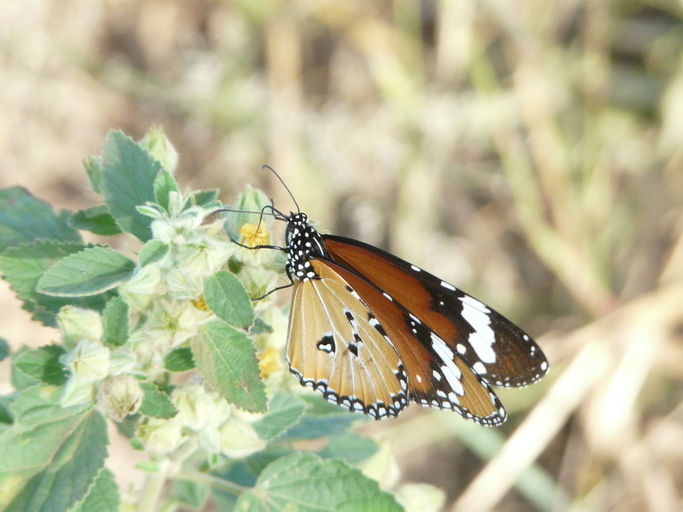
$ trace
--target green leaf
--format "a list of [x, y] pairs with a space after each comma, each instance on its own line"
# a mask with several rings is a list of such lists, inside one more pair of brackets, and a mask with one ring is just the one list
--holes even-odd
[[8, 343], [4, 338], [0, 338], [0, 361], [1, 361], [5, 359], [10, 355], [11, 351], [10, 347]]
[[402, 508], [391, 495], [380, 490], [377, 482], [363, 475], [360, 470], [353, 468], [338, 460], [322, 460], [313, 454], [305, 453], [295, 453], [279, 459], [267, 466], [259, 476], [255, 488], [243, 493], [237, 501], [235, 511], [263, 512], [294, 510], [298, 512], [347, 512], [366, 511], [381, 512], [401, 512]]
[[207, 487], [203, 484], [186, 480], [175, 480], [171, 493], [171, 499], [190, 506], [196, 509], [200, 509], [205, 500], [207, 495]]
[[153, 417], [166, 419], [174, 417], [178, 412], [173, 404], [169, 395], [161, 391], [152, 383], [146, 383], [142, 382], [140, 386], [144, 392], [143, 401], [138, 412], [142, 414]]
[[357, 464], [367, 459], [376, 453], [379, 448], [374, 441], [352, 431], [347, 431], [330, 437], [327, 444], [322, 450], [318, 451], [318, 455], [326, 459], [331, 458], [340, 459], [345, 461], [350, 464]]
[[346, 409], [334, 404], [328, 402], [320, 395], [301, 395], [300, 398], [307, 403], [308, 407], [304, 415], [299, 422], [282, 435], [284, 438], [293, 440], [298, 439], [312, 439], [339, 434], [349, 428], [352, 423], [364, 419], [359, 414], [351, 412]]
[[267, 404], [264, 384], [260, 377], [260, 372], [254, 347], [250, 339], [243, 333], [220, 321], [214, 321], [202, 327], [200, 333], [191, 340], [191, 347], [194, 360], [201, 375], [210, 386], [229, 402], [250, 412], [265, 412]]
[[14, 358], [13, 365], [19, 370], [37, 380], [50, 385], [61, 386], [68, 380], [70, 373], [67, 367], [60, 362], [60, 357], [67, 352], [61, 345], [47, 345], [36, 349], [23, 351]]
[[274, 328], [268, 324], [260, 318], [256, 317], [254, 321], [254, 324], [249, 331], [252, 336], [264, 333], [272, 333]]
[[68, 255], [80, 252], [86, 248], [83, 244], [75, 243], [66, 243], [51, 241], [37, 241], [9, 248], [0, 255], [0, 269], [20, 300], [24, 302], [23, 308], [33, 313], [33, 318], [42, 322], [46, 325], [52, 327], [56, 326], [55, 314], [65, 305], [70, 304], [76, 306], [99, 310], [103, 308], [106, 302], [106, 296], [100, 295], [76, 299], [69, 299], [44, 295], [35, 291], [37, 283], [45, 271], [57, 262]]
[[[190, 204], [186, 203], [185, 207], [192, 206], [192, 205], [199, 206], [207, 206], [216, 200], [219, 194], [219, 189], [208, 189], [206, 190], [201, 190], [193, 192], [188, 201]], [[216, 205], [216, 209], [223, 207], [220, 203]]]
[[74, 512], [118, 512], [120, 501], [117, 486], [112, 472], [105, 468], [98, 475], [85, 500], [72, 511]]
[[[61, 388], [41, 384], [36, 379], [37, 384], [23, 389], [19, 392], [14, 394], [15, 398], [9, 406], [11, 413], [18, 424], [38, 423], [42, 422], [49, 421], [53, 418], [56, 409], [59, 408], [59, 400], [62, 392]], [[72, 415], [83, 413], [83, 406], [67, 408]]]
[[158, 174], [154, 182], [154, 194], [156, 203], [163, 207], [169, 213], [169, 196], [170, 192], [179, 192], [179, 187], [176, 181], [170, 172], [164, 170]]
[[123, 233], [122, 229], [118, 226], [107, 205], [103, 204], [81, 210], [72, 215], [69, 221], [70, 225], [77, 229], [88, 231], [101, 236], [114, 236]]
[[11, 425], [14, 421], [14, 415], [11, 411], [11, 405], [18, 396], [20, 392], [16, 392], [8, 395], [0, 396], [0, 424], [7, 424]]
[[102, 195], [102, 177], [103, 161], [101, 156], [88, 156], [84, 163], [85, 170], [89, 178], [91, 186], [94, 192]]
[[129, 331], [129, 308], [127, 303], [119, 297], [115, 297], [108, 302], [102, 313], [103, 331], [104, 329], [103, 338], [105, 343], [110, 346], [115, 347], [123, 346], [128, 341]]
[[16, 361], [23, 352], [27, 352], [31, 350], [28, 347], [22, 346], [12, 359], [11, 362], [10, 381], [13, 387], [18, 390], [23, 390], [26, 388], [40, 384], [40, 379], [34, 377], [24, 372], [16, 366]]
[[113, 288], [131, 277], [136, 267], [134, 262], [121, 253], [106, 247], [92, 247], [75, 254], [70, 255], [62, 259], [45, 272], [38, 282], [36, 290], [43, 294], [71, 297], [94, 295]]
[[69, 226], [67, 220], [69, 216], [68, 211], [57, 214], [49, 204], [35, 198], [27, 191], [19, 186], [0, 190], [0, 252], [11, 246], [17, 245], [23, 242], [32, 242], [37, 239], [56, 240], [66, 242], [81, 242], [80, 233]]
[[253, 425], [256, 431], [262, 439], [270, 441], [283, 433], [292, 426], [297, 423], [304, 413], [306, 406], [305, 402], [295, 395], [284, 391], [277, 391], [270, 401], [268, 414], [254, 423]]
[[225, 271], [220, 271], [205, 280], [204, 297], [207, 305], [218, 317], [234, 327], [246, 329], [254, 323], [254, 313], [251, 305], [251, 301], [239, 279], [229, 272]]
[[106, 424], [100, 413], [94, 410], [81, 414], [74, 414], [74, 408], [65, 409], [55, 405], [52, 409], [50, 418], [43, 421], [17, 425], [0, 434], [0, 508], [6, 512], [68, 511], [85, 498], [104, 464], [107, 440]]
[[139, 262], [141, 268], [149, 264], [154, 263], [162, 259], [170, 250], [168, 245], [159, 240], [150, 240], [143, 246], [139, 254]]
[[164, 367], [171, 372], [186, 372], [196, 367], [193, 359], [191, 347], [180, 347], [169, 352], [164, 359]]
[[154, 189], [154, 182], [161, 169], [161, 164], [129, 137], [118, 131], [111, 131], [107, 137], [103, 153], [102, 182], [102, 190], [107, 204], [118, 225], [125, 231], [131, 233], [144, 242], [151, 238], [151, 218], [145, 216], [136, 210], [136, 206], [142, 206], [149, 202], [155, 202]]

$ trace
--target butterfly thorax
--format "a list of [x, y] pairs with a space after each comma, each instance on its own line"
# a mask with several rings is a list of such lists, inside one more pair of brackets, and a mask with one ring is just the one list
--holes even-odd
[[286, 237], [287, 254], [286, 271], [290, 278], [302, 281], [313, 279], [318, 277], [310, 262], [311, 258], [326, 257], [327, 255], [321, 235], [309, 224], [307, 215], [303, 213], [292, 213], [288, 221]]

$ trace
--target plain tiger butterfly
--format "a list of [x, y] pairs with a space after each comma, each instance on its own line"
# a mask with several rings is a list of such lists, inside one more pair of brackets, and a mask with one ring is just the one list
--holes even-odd
[[284, 214], [272, 206], [268, 206], [275, 218], [286, 222], [285, 247], [259, 246], [251, 248], [275, 248], [286, 253], [286, 272], [293, 290], [286, 354], [290, 369], [302, 385], [322, 393], [327, 400], [354, 411], [379, 419], [398, 415], [409, 403], [454, 411], [484, 426], [498, 426], [506, 420], [506, 411], [490, 386], [521, 387], [536, 382], [547, 373], [549, 365], [541, 349], [526, 333], [488, 306], [441, 279], [385, 251], [353, 239], [318, 233], [297, 206], [297, 213]]

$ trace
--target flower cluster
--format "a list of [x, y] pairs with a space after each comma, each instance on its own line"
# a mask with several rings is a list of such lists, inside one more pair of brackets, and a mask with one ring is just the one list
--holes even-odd
[[[71, 373], [61, 400], [63, 407], [95, 401], [102, 412], [118, 422], [140, 410], [145, 395], [140, 383], [151, 382], [170, 388], [170, 400], [178, 413], [169, 418], [143, 416], [135, 433], [139, 444], [155, 458], [169, 454], [191, 440], [209, 453], [222, 453], [230, 457], [242, 457], [266, 447], [251, 424], [261, 416], [241, 411], [198, 383], [173, 385], [164, 366], [164, 358], [173, 350], [187, 345], [205, 324], [216, 319], [203, 300], [204, 280], [224, 268], [232, 268], [252, 295], [263, 294], [278, 278], [278, 263], [266, 264], [278, 256], [272, 251], [252, 251], [231, 242], [225, 235], [224, 218], [216, 212], [217, 202], [197, 206], [195, 195], [171, 191], [167, 205], [150, 204], [137, 209], [152, 219], [153, 238], [140, 250], [140, 264], [132, 278], [119, 287], [118, 291], [134, 323], [125, 345], [116, 347], [105, 344], [102, 316], [96, 311], [69, 306], [59, 311], [58, 320], [66, 353], [61, 360]], [[271, 347], [272, 336], [265, 332], [255, 335], [257, 347], [262, 355], [261, 366], [264, 376], [273, 381], [283, 375], [282, 346]], [[248, 247], [270, 242], [269, 222], [240, 225], [238, 241]], [[249, 187], [241, 197], [242, 208], [261, 208], [265, 198]], [[263, 313], [281, 331], [284, 327], [283, 313], [277, 308], [270, 308]]]

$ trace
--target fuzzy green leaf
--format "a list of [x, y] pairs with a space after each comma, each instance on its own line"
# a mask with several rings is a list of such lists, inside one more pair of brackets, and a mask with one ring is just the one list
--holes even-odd
[[140, 413], [151, 417], [168, 419], [174, 417], [178, 412], [173, 404], [169, 395], [159, 390], [155, 384], [142, 382], [140, 386], [144, 392], [143, 401], [139, 410]]
[[60, 362], [60, 357], [67, 352], [61, 345], [47, 345], [36, 349], [23, 351], [14, 358], [13, 363], [14, 367], [23, 373], [43, 383], [58, 386], [63, 385], [67, 380], [70, 374], [69, 369]]
[[109, 301], [103, 311], [102, 316], [103, 327], [104, 331], [103, 335], [104, 341], [108, 346], [117, 347], [123, 346], [128, 341], [129, 329], [129, 308], [127, 303], [119, 297], [115, 297]]
[[99, 412], [92, 410], [83, 414], [74, 414], [73, 408], [64, 409], [56, 405], [49, 409], [52, 413], [49, 418], [42, 417], [42, 421], [19, 424], [0, 434], [0, 508], [6, 512], [40, 512], [69, 510], [85, 498], [104, 464], [107, 440], [106, 423]]
[[349, 428], [352, 423], [363, 419], [363, 417], [344, 408], [326, 401], [322, 395], [303, 395], [300, 397], [308, 406], [302, 418], [288, 430], [282, 436], [287, 439], [312, 439], [339, 434]]
[[0, 338], [0, 361], [1, 361], [5, 359], [10, 355], [11, 351], [10, 347], [8, 343], [4, 338]]
[[152, 219], [143, 215], [136, 210], [136, 206], [142, 206], [149, 202], [155, 202], [154, 187], [154, 182], [161, 169], [160, 163], [156, 160], [137, 143], [119, 131], [111, 131], [107, 137], [103, 153], [102, 182], [102, 190], [107, 204], [118, 225], [125, 231], [131, 233], [144, 242], [151, 238], [151, 223]]
[[193, 359], [191, 347], [180, 347], [169, 352], [164, 359], [164, 367], [171, 372], [186, 372], [196, 367]]
[[69, 221], [70, 225], [77, 229], [88, 231], [101, 236], [115, 236], [123, 232], [116, 222], [110, 211], [108, 206], [103, 204], [81, 210], [72, 215]]
[[253, 425], [260, 438], [270, 441], [275, 438], [297, 423], [304, 413], [307, 403], [295, 395], [282, 391], [278, 391], [272, 398], [269, 403], [268, 414], [254, 423]]
[[51, 327], [56, 326], [55, 314], [59, 311], [62, 306], [70, 304], [100, 311], [105, 305], [108, 294], [77, 298], [54, 297], [37, 293], [35, 289], [38, 282], [44, 272], [66, 256], [83, 251], [87, 247], [79, 243], [66, 243], [42, 240], [31, 243], [25, 243], [18, 246], [8, 248], [4, 253], [0, 254], [0, 271], [5, 274], [5, 278], [10, 284], [19, 299], [24, 302], [23, 308], [33, 313], [33, 318]]
[[202, 206], [206, 209], [214, 209], [212, 203], [215, 203], [215, 209], [219, 209], [223, 207], [223, 204], [216, 200], [219, 194], [219, 189], [207, 189], [203, 190], [193, 191], [189, 196], [184, 204], [183, 208], [186, 209], [192, 206]]
[[147, 265], [161, 260], [170, 250], [168, 245], [159, 240], [149, 240], [142, 248], [139, 254], [139, 262], [141, 268]]
[[89, 178], [91, 186], [94, 192], [102, 195], [102, 174], [103, 162], [101, 156], [88, 156], [84, 163], [85, 171]]
[[296, 510], [300, 512], [319, 512], [323, 511], [340, 512], [370, 511], [377, 512], [401, 512], [402, 508], [391, 495], [380, 490], [377, 482], [363, 475], [360, 470], [353, 468], [338, 460], [322, 460], [311, 453], [295, 453], [279, 459], [268, 465], [259, 476], [255, 488], [242, 494], [235, 505], [235, 511], [266, 512]]
[[205, 283], [204, 297], [207, 305], [216, 315], [230, 325], [239, 328], [247, 328], [253, 324], [254, 320], [254, 314], [250, 299], [239, 279], [229, 272], [225, 271], [220, 271], [207, 279]]
[[154, 182], [154, 192], [156, 203], [163, 207], [168, 213], [169, 209], [169, 196], [170, 192], [179, 192], [179, 187], [176, 181], [170, 172], [166, 171], [163, 171], [159, 173]]
[[357, 464], [367, 459], [378, 451], [378, 446], [374, 441], [352, 431], [346, 431], [336, 435], [330, 436], [326, 445], [323, 449], [317, 452], [320, 457], [327, 458], [333, 458], [343, 460], [351, 464]]
[[131, 277], [136, 267], [134, 262], [120, 252], [104, 247], [93, 247], [68, 256], [62, 259], [45, 272], [38, 282], [36, 290], [43, 294], [70, 297], [95, 295], [113, 288]]
[[113, 473], [109, 470], [105, 468], [99, 474], [96, 479], [94, 484], [88, 493], [86, 499], [74, 509], [74, 512], [118, 512], [120, 502], [117, 484], [116, 484]]
[[29, 192], [19, 186], [0, 190], [0, 252], [11, 246], [40, 239], [68, 242], [81, 242], [80, 233], [69, 226], [67, 220], [69, 216], [68, 212], [56, 213], [50, 205], [33, 197]]
[[191, 346], [194, 360], [201, 375], [210, 386], [229, 402], [250, 412], [265, 412], [267, 407], [267, 401], [264, 384], [260, 377], [260, 371], [254, 347], [250, 339], [243, 333], [220, 321], [214, 321], [204, 326], [198, 335], [192, 339]]
[[206, 498], [208, 489], [207, 486], [197, 482], [193, 482], [186, 480], [177, 480], [174, 481], [171, 493], [171, 498], [176, 501], [189, 505], [195, 509], [200, 509]]

